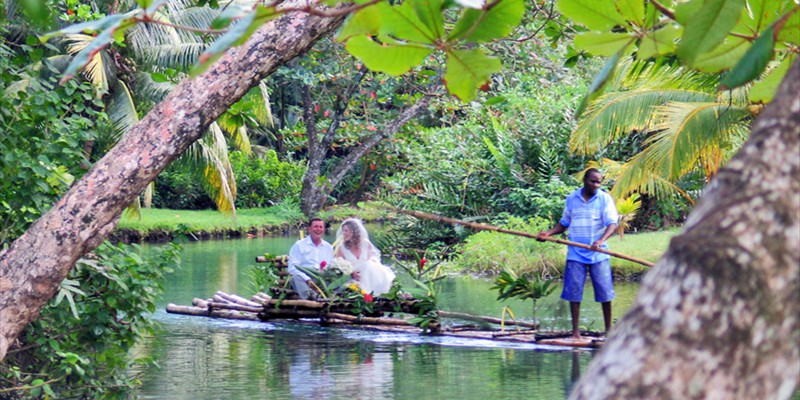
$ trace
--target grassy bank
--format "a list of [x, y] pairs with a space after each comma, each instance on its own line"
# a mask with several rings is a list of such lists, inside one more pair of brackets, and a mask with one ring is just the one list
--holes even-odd
[[[213, 238], [236, 237], [251, 233], [259, 234], [278, 233], [290, 230], [301, 229], [306, 219], [297, 207], [277, 206], [268, 208], [237, 210], [236, 218], [231, 214], [222, 213], [214, 210], [180, 210], [158, 209], [142, 209], [139, 217], [123, 215], [115, 233], [116, 238], [126, 241], [165, 241], [177, 234], [185, 234], [199, 238]], [[321, 212], [319, 216], [330, 223], [336, 222], [354, 216], [370, 221], [386, 219], [387, 213], [379, 204], [363, 203], [359, 207], [337, 206]]]

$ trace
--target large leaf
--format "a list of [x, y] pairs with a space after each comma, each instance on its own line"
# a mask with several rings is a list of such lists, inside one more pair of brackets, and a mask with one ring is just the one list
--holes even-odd
[[773, 35], [774, 31], [774, 27], [768, 27], [753, 43], [753, 44], [734, 67], [723, 78], [720, 83], [720, 89], [725, 90], [743, 85], [755, 79], [764, 71], [772, 57], [775, 44]]
[[724, 43], [716, 48], [712, 51], [699, 55], [695, 60], [693, 67], [699, 71], [715, 73], [732, 68], [742, 57], [750, 46], [750, 42], [746, 39], [738, 37], [732, 37], [727, 39]]
[[638, 49], [637, 57], [641, 59], [648, 59], [660, 55], [672, 54], [676, 48], [676, 41], [682, 30], [674, 25], [667, 25], [659, 29], [649, 33], [646, 37], [642, 39]]
[[775, 67], [770, 70], [764, 78], [754, 84], [750, 90], [750, 100], [755, 103], [769, 103], [772, 99], [778, 87], [794, 61], [797, 57], [793, 54], [787, 57], [786, 57]]
[[350, 16], [341, 28], [336, 37], [337, 41], [346, 41], [351, 37], [365, 34], [372, 35], [378, 35], [381, 24], [381, 14], [379, 6], [371, 6], [360, 10]]
[[445, 75], [445, 81], [448, 91], [456, 97], [465, 102], [473, 100], [477, 95], [477, 90], [487, 84], [488, 84], [491, 74], [499, 72], [502, 68], [501, 62], [498, 58], [489, 56], [477, 49], [470, 50], [457, 50], [448, 52], [447, 63], [447, 71]]
[[592, 30], [604, 31], [609, 30], [615, 26], [626, 26], [626, 20], [617, 9], [613, 0], [557, 0], [557, 8], [566, 16], [576, 22], [583, 25]]
[[638, 24], [643, 24], [645, 16], [645, 11], [644, 2], [640, 0], [618, 0], [616, 6], [616, 7], [620, 14], [627, 20], [636, 22]]
[[[688, 64], [692, 66], [699, 55], [710, 51], [721, 44], [731, 30], [737, 23], [745, 5], [744, 0], [704, 0], [702, 8], [693, 15], [689, 17], [684, 26], [684, 32], [681, 43], [678, 49], [678, 55]], [[701, 0], [693, 0], [693, 3]]]
[[426, 24], [418, 15], [415, 9], [415, 4], [420, 1], [428, 1], [426, 0], [413, 0], [404, 2], [398, 6], [391, 6], [386, 3], [380, 3], [376, 5], [381, 13], [380, 34], [387, 35], [402, 40], [420, 43], [432, 44], [441, 37], [438, 35], [439, 29], [433, 29]]
[[520, 23], [525, 12], [525, 4], [524, 0], [498, 0], [498, 2], [487, 11], [468, 8], [464, 10], [455, 27], [449, 36], [450, 40], [463, 39], [478, 42], [486, 42], [509, 35], [514, 29]]
[[445, 36], [442, 10], [445, 5], [445, 0], [414, 0], [412, 1], [406, 0], [410, 2], [420, 20], [437, 38], [441, 38]]
[[800, 45], [800, 5], [795, 5], [791, 15], [787, 19], [778, 32], [777, 41], [780, 42], [788, 42], [796, 45]]
[[613, 55], [632, 42], [636, 38], [629, 33], [599, 32], [584, 32], [577, 35], [574, 40], [575, 47], [586, 51], [597, 56], [611, 56]]
[[[353, 55], [362, 60], [367, 67], [372, 70], [384, 72], [391, 75], [401, 75], [422, 62], [428, 55], [432, 53], [433, 49], [419, 45], [406, 45], [402, 44], [378, 43], [365, 35], [350, 38], [347, 42], [346, 49]], [[386, 38], [387, 42], [390, 40]]]

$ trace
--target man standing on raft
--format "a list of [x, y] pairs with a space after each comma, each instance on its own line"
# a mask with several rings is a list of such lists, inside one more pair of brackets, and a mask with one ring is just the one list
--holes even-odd
[[615, 296], [613, 286], [609, 254], [592, 251], [596, 249], [609, 249], [605, 242], [617, 229], [618, 215], [613, 198], [600, 188], [602, 181], [602, 174], [596, 168], [590, 168], [585, 173], [583, 179], [583, 187], [568, 195], [562, 217], [555, 227], [537, 234], [541, 242], [547, 237], [568, 231], [569, 240], [590, 246], [592, 250], [572, 246], [568, 247], [564, 279], [564, 287], [561, 295], [562, 299], [570, 302], [572, 325], [572, 338], [581, 339], [579, 327], [580, 308], [587, 271], [590, 275], [594, 289], [596, 301], [602, 304], [602, 308], [606, 333], [610, 330], [612, 317], [611, 302]]

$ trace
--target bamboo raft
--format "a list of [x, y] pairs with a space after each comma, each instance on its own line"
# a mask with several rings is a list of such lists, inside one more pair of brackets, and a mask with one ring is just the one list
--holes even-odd
[[[168, 313], [224, 319], [269, 322], [280, 320], [293, 323], [316, 324], [331, 327], [413, 334], [422, 334], [451, 337], [489, 340], [502, 342], [535, 344], [567, 348], [599, 348], [604, 341], [597, 332], [582, 332], [582, 339], [572, 339], [568, 331], [539, 331], [534, 323], [444, 311], [438, 310], [439, 321], [430, 324], [425, 330], [408, 321], [421, 311], [417, 299], [391, 300], [377, 297], [372, 304], [372, 312], [357, 313], [355, 302], [345, 299], [323, 300], [298, 300], [291, 290], [278, 287], [271, 290], [272, 295], [261, 292], [247, 298], [234, 294], [218, 291], [209, 299], [194, 298], [191, 306], [170, 304], [165, 308]], [[273, 261], [276, 266], [285, 268], [285, 258], [278, 257]], [[285, 269], [279, 269], [279, 276], [288, 277]], [[468, 324], [456, 324], [455, 321], [470, 321]], [[268, 261], [258, 256], [256, 262]]]

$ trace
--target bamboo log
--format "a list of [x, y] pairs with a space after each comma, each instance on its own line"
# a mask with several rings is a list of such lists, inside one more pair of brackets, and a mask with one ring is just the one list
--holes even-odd
[[272, 300], [271, 296], [261, 292], [259, 292], [251, 296], [251, 300], [255, 302], [263, 305], [264, 304], [268, 304]]
[[200, 307], [207, 308], [209, 302], [206, 300], [198, 298], [194, 298], [192, 302], [193, 305], [197, 307]]
[[169, 303], [166, 308], [167, 313], [183, 314], [186, 315], [209, 316], [209, 312], [207, 308], [196, 307], [188, 306], [174, 305], [176, 304]]
[[257, 313], [263, 311], [264, 307], [262, 306], [255, 307], [242, 305], [238, 304], [228, 303], [222, 303], [212, 302], [208, 303], [208, 307], [213, 310], [221, 309], [226, 310], [230, 310], [243, 311]]
[[505, 321], [497, 318], [482, 316], [477, 316], [465, 313], [451, 312], [439, 310], [438, 313], [440, 317], [449, 318], [454, 318], [474, 321], [478, 321], [501, 325], [513, 325], [526, 327], [536, 329], [538, 329], [538, 324], [521, 321], [509, 320]]
[[219, 309], [210, 311], [206, 308], [187, 306], [182, 306], [169, 303], [166, 310], [168, 313], [198, 316], [203, 316], [215, 318], [246, 320], [256, 321], [260, 320], [257, 314], [252, 312], [247, 312]]
[[211, 297], [210, 302], [223, 303], [229, 303], [229, 301], [221, 296], [217, 294], [216, 294]]
[[325, 316], [329, 318], [334, 318], [350, 322], [356, 324], [379, 325], [391, 325], [412, 326], [414, 325], [403, 319], [390, 318], [361, 317], [338, 313], [329, 313]]
[[228, 302], [245, 306], [257, 307], [262, 306], [259, 304], [244, 298], [235, 294], [229, 294], [222, 291], [217, 291], [215, 295], [217, 295], [224, 299]]
[[280, 307], [297, 307], [313, 309], [321, 309], [326, 305], [322, 302], [307, 300], [289, 300], [285, 299], [281, 301], [277, 299], [271, 299], [269, 302], [270, 305], [274, 306], [279, 304]]
[[425, 219], [454, 224], [462, 225], [473, 229], [494, 231], [546, 241], [587, 249], [606, 254], [650, 267], [656, 265], [651, 262], [630, 256], [604, 249], [592, 249], [591, 246], [571, 241], [550, 237], [539, 238], [537, 234], [511, 230], [490, 225], [465, 221], [412, 210], [405, 210], [393, 207], [387, 207], [390, 209], [397, 212]]

